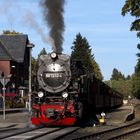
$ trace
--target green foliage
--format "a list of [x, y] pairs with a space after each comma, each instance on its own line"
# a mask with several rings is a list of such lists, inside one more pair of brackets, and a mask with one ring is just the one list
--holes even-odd
[[38, 59], [41, 55], [46, 55], [47, 53], [45, 48], [43, 48], [38, 55]]
[[131, 76], [129, 74], [126, 78], [126, 80], [130, 80], [131, 78]]
[[[132, 77], [132, 82], [133, 80], [132, 87], [132, 92], [135, 97], [140, 98], [140, 53], [137, 53], [137, 57], [138, 57], [137, 63], [135, 67], [135, 72]], [[140, 50], [140, 44], [138, 44], [137, 48]]]
[[38, 59], [36, 59], [32, 57], [31, 65], [33, 66], [31, 66], [32, 70], [32, 79], [31, 77], [32, 81], [32, 90], [36, 90], [38, 87], [37, 78], [38, 64]]
[[137, 33], [137, 37], [140, 37], [140, 0], [126, 0], [126, 1], [122, 9], [122, 15], [124, 16], [128, 13], [129, 13], [136, 18], [134, 22], [132, 22], [131, 29], [131, 31], [139, 31]]
[[4, 30], [3, 33], [5, 35], [16, 35], [23, 34], [18, 32], [17, 32], [13, 30], [13, 31], [8, 30]]
[[111, 80], [105, 81], [106, 84], [110, 86], [115, 90], [121, 93], [122, 95], [123, 93], [124, 99], [128, 99], [128, 96], [131, 95], [132, 96], [131, 90], [132, 84], [132, 83], [131, 79], [127, 80], [121, 79], [117, 79], [119, 80], [113, 80], [109, 81]]
[[13, 106], [13, 108], [24, 108], [25, 106], [23, 103], [19, 102], [18, 103], [14, 103]]
[[31, 65], [32, 71], [32, 90], [34, 90], [38, 89], [37, 77], [38, 65], [39, 57], [42, 55], [46, 55], [47, 53], [45, 48], [43, 48], [38, 55], [38, 57], [36, 60], [33, 56], [32, 59], [31, 63], [32, 67]]
[[132, 77], [132, 93], [135, 97], [140, 99], [140, 71], [139, 73], [135, 73]]
[[103, 77], [100, 70], [99, 66], [95, 60], [93, 58], [92, 63], [93, 72], [95, 76], [95, 77], [101, 80], [103, 80]]
[[5, 103], [5, 107], [8, 108], [12, 108], [12, 101], [11, 100], [7, 100], [6, 98]]
[[76, 34], [76, 38], [74, 42], [73, 43], [74, 46], [70, 47], [72, 48], [71, 59], [72, 60], [74, 60], [81, 61], [81, 62], [83, 66], [85, 71], [87, 71], [91, 72], [91, 69], [90, 69], [92, 65], [91, 62], [90, 58], [91, 60], [93, 57], [93, 55], [91, 55], [91, 50], [89, 45], [86, 39], [87, 38], [83, 38], [80, 33], [77, 35]]
[[15, 99], [6, 99], [5, 102], [5, 107], [8, 108], [24, 108], [26, 106], [21, 102], [20, 102]]
[[32, 67], [31, 65], [32, 69], [32, 75], [35, 76], [37, 75], [38, 65], [38, 60], [41, 55], [46, 55], [47, 53], [45, 48], [43, 48], [38, 55], [38, 58], [36, 60], [33, 56], [32, 59], [31, 63]]
[[33, 57], [32, 56], [31, 65], [32, 71], [32, 75], [36, 75], [37, 74], [38, 64], [38, 60]]
[[[124, 16], [128, 13], [132, 14], [130, 15], [134, 17], [135, 17], [135, 19], [132, 23], [130, 30], [133, 31], [137, 31], [137, 37], [140, 38], [140, 0], [126, 0], [126, 1], [122, 9], [122, 15]], [[135, 68], [135, 72], [133, 76], [132, 77], [132, 92], [135, 97], [140, 98], [140, 53], [137, 53], [138, 59], [137, 64]], [[137, 48], [140, 50], [140, 44], [138, 44]]]
[[112, 74], [111, 80], [116, 80], [123, 79], [124, 81], [125, 77], [125, 76], [115, 68], [114, 67]]
[[129, 75], [125, 78], [124, 74], [123, 74], [115, 68], [114, 68], [112, 72], [111, 80], [106, 81], [104, 82], [115, 90], [121, 93], [122, 95], [123, 93], [124, 98], [127, 99], [128, 99], [129, 94], [131, 97], [132, 95], [132, 79], [130, 75]]
[[122, 14], [124, 17], [126, 13], [130, 12], [131, 15], [136, 17], [140, 17], [140, 0], [126, 0], [125, 4], [122, 9]]
[[94, 73], [94, 74], [97, 78], [102, 80], [103, 78], [103, 77], [100, 70], [99, 66], [96, 62], [94, 58], [94, 56], [95, 55], [91, 54], [91, 49], [89, 44], [86, 38], [81, 36], [80, 32], [79, 34], [76, 35], [76, 38], [73, 43], [73, 46], [71, 47], [72, 51], [71, 56], [71, 60], [72, 62], [76, 61], [80, 61], [82, 66], [84, 70], [83, 70], [85, 74], [88, 73]]
[[[136, 54], [138, 58], [137, 63], [135, 67], [135, 73], [139, 73], [140, 71], [140, 53], [138, 53]], [[138, 44], [137, 48], [140, 50], [140, 44]]]

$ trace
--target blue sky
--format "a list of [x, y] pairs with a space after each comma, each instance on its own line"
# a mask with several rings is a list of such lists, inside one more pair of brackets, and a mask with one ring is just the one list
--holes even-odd
[[[86, 37], [92, 49], [92, 53], [94, 54], [96, 62], [99, 64], [100, 68], [105, 80], [109, 80], [112, 73], [113, 68], [117, 68], [120, 71], [126, 76], [134, 72], [134, 68], [137, 62], [136, 54], [138, 51], [136, 47], [139, 41], [136, 37], [136, 32], [130, 32], [130, 25], [134, 19], [129, 14], [123, 18], [121, 15], [121, 9], [125, 2], [125, 0], [117, 1], [119, 0], [106, 0], [108, 1], [100, 0], [66, 0], [65, 7], [64, 20], [65, 24], [64, 41], [63, 45], [64, 53], [71, 54], [71, 50], [72, 42], [74, 41], [76, 34], [80, 32], [82, 36]], [[7, 29], [9, 30], [13, 30], [27, 34], [28, 34], [30, 41], [35, 44], [35, 48], [34, 48], [32, 53], [35, 58], [38, 54], [42, 49], [42, 48], [46, 48], [47, 52], [51, 52], [52, 50], [51, 45], [48, 41], [49, 33], [49, 29], [43, 18], [42, 8], [39, 4], [39, 0], [0, 0], [0, 33]]]

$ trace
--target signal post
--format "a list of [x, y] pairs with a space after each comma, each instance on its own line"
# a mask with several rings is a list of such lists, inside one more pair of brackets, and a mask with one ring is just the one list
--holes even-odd
[[0, 81], [3, 86], [2, 90], [3, 92], [2, 99], [3, 97], [3, 120], [5, 120], [5, 99], [6, 87], [5, 87], [10, 80], [11, 75], [7, 75], [9, 76], [7, 77], [4, 76], [4, 72], [2, 72], [1, 76]]

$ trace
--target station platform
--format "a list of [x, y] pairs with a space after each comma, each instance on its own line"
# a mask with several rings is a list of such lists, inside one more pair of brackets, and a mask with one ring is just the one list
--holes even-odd
[[26, 108], [19, 108], [21, 109], [17, 108], [19, 109], [6, 109], [5, 114], [5, 120], [4, 118], [2, 109], [0, 112], [0, 128], [5, 127], [16, 126], [14, 127], [20, 128], [29, 127], [27, 126], [31, 125], [30, 118], [30, 114]]
[[116, 126], [114, 125], [118, 126], [128, 121], [129, 121], [133, 120], [135, 116], [134, 115], [135, 111], [135, 107], [132, 105], [126, 105], [128, 106], [123, 106], [119, 108], [109, 111], [111, 112], [106, 113], [105, 122], [106, 120], [106, 125], [112, 125]]
[[[134, 120], [135, 122], [135, 119], [132, 119], [132, 121], [128, 120], [129, 116], [131, 116], [131, 115], [134, 110], [135, 106], [131, 105], [125, 105], [127, 106], [123, 106], [119, 108], [111, 110], [110, 112], [106, 112], [105, 119], [105, 123], [103, 124], [94, 124], [91, 126], [84, 127], [73, 133], [74, 134], [68, 137], [67, 136], [62, 139], [63, 140], [67, 139], [68, 140], [74, 139], [75, 137], [80, 136], [81, 136], [81, 137], [86, 135], [89, 134], [89, 135], [92, 134], [99, 132], [100, 132], [111, 129], [116, 128], [116, 127], [126, 125], [126, 123], [130, 123]], [[99, 120], [100, 116], [100, 115], [97, 115]]]

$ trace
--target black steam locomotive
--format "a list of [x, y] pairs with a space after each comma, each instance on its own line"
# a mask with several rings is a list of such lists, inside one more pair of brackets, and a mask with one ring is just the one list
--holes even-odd
[[98, 110], [102, 111], [108, 109], [121, 106], [122, 104], [123, 96], [119, 93], [113, 90], [95, 77], [93, 74], [89, 74], [83, 75], [75, 64], [73, 66], [71, 71], [70, 57], [65, 54], [58, 54], [52, 51], [52, 53], [45, 55], [40, 56], [39, 63], [39, 67], [37, 75], [37, 79], [39, 86], [37, 93], [37, 97], [35, 94], [33, 98], [32, 109], [32, 115], [31, 120], [33, 124], [38, 125], [42, 124], [49, 125], [47, 124], [58, 125], [73, 125], [78, 122], [82, 121], [83, 119], [91, 117], [94, 113]]

